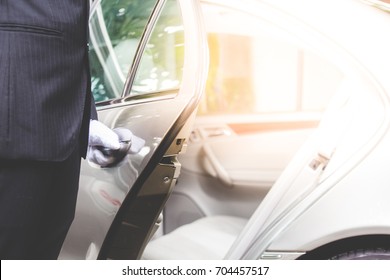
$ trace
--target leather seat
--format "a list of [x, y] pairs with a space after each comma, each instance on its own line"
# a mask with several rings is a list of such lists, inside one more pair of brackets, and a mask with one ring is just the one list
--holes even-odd
[[200, 219], [192, 223], [180, 227], [168, 234], [151, 241], [145, 249], [142, 259], [148, 260], [153, 259], [161, 260], [164, 259], [197, 259], [195, 260], [205, 259], [209, 260], [216, 259], [223, 259], [241, 231], [247, 223], [246, 219], [230, 216], [209, 216]]

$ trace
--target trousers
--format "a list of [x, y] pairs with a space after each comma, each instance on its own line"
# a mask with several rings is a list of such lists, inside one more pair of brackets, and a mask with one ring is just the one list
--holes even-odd
[[0, 160], [0, 257], [3, 261], [7, 259], [28, 260], [33, 259], [48, 260], [57, 259], [69, 228], [74, 218], [77, 197], [81, 159], [78, 147], [66, 160], [59, 162], [44, 162], [29, 160]]

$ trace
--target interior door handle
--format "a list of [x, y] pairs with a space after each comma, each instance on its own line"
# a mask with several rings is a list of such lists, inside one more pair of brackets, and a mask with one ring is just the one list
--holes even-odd
[[205, 155], [216, 174], [216, 177], [228, 187], [231, 188], [234, 186], [231, 178], [226, 170], [215, 155], [210, 146], [207, 143], [203, 145], [203, 150]]

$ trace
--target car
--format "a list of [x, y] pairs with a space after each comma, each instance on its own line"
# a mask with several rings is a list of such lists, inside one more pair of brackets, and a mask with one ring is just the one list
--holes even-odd
[[[92, 53], [104, 67], [95, 72], [92, 65], [92, 84], [100, 119], [110, 127], [126, 127], [147, 142], [139, 153], [128, 155], [124, 163], [108, 168], [99, 168], [84, 161], [80, 181], [80, 190], [76, 216], [62, 251], [61, 258], [96, 259], [384, 259], [390, 259], [389, 176], [387, 170], [390, 150], [388, 142], [390, 84], [388, 77], [390, 40], [384, 35], [390, 26], [389, 5], [383, 1], [219, 0], [179, 1], [184, 23], [185, 47], [191, 49], [183, 69], [183, 78], [173, 98], [169, 89], [163, 95], [173, 99], [153, 100], [156, 82], [154, 77], [164, 73], [155, 66], [157, 57], [173, 58], [170, 54], [156, 55], [153, 43], [124, 36], [144, 32], [141, 38], [153, 38], [152, 25], [145, 23], [150, 29], [123, 33], [114, 40], [107, 33], [125, 28], [132, 11], [106, 0], [97, 5], [91, 16], [91, 47]], [[164, 1], [157, 3], [148, 20], [156, 21]], [[130, 65], [122, 72], [117, 64], [125, 56]], [[206, 32], [209, 52], [209, 64], [205, 46]], [[181, 95], [189, 91], [193, 93], [183, 101]], [[191, 108], [184, 116], [179, 113], [187, 106]], [[177, 84], [176, 79], [168, 78], [168, 85]], [[145, 68], [137, 66], [143, 60]], [[136, 15], [143, 14], [134, 7]], [[181, 30], [176, 27], [163, 30]]]
[[205, 0], [201, 2], [209, 42], [210, 54], [209, 78], [206, 87], [206, 100], [201, 103], [186, 153], [178, 156], [183, 170], [164, 210], [164, 230], [149, 243], [142, 255], [145, 259], [389, 259], [390, 251], [389, 196], [387, 163], [389, 152], [388, 137], [389, 55], [387, 51], [390, 42], [384, 35], [390, 24], [389, 4], [377, 1], [251, 1], [233, 1]]

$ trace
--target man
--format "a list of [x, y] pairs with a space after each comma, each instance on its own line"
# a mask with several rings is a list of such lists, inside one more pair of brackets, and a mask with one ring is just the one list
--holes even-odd
[[[87, 0], [0, 0], [0, 255], [1, 259], [56, 259], [74, 216], [78, 186], [80, 163], [80, 158], [85, 157], [89, 139], [91, 145], [101, 145], [113, 149], [119, 149], [118, 136], [96, 120], [96, 112], [90, 92], [90, 80], [88, 62], [88, 22], [89, 4]], [[89, 136], [90, 121], [92, 130]]]

